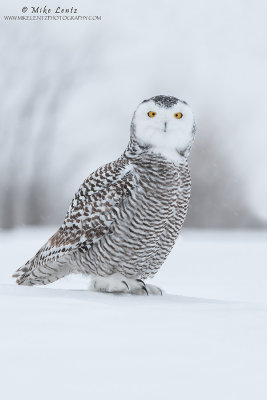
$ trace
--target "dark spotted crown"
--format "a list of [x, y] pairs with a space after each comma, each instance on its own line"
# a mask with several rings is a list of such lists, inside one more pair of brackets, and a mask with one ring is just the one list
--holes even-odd
[[155, 104], [163, 108], [169, 108], [173, 106], [179, 102], [186, 104], [187, 104], [186, 102], [178, 99], [178, 98], [171, 96], [158, 95], [151, 98], [143, 101], [143, 103], [147, 102], [152, 100]]

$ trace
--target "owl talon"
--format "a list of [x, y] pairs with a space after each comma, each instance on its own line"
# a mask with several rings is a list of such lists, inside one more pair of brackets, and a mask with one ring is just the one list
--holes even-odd
[[136, 281], [142, 283], [145, 287], [145, 282], [141, 279], [136, 279]]
[[149, 294], [147, 290], [146, 286], [143, 286], [142, 288], [146, 293], [148, 297]]
[[121, 281], [124, 285], [125, 283], [126, 288], [127, 286], [128, 292], [130, 290], [128, 285], [126, 281], [123, 280]]
[[141, 288], [146, 292], [147, 296], [149, 295], [148, 290], [147, 290], [145, 282], [141, 279], [136, 279], [137, 282], [142, 284]]

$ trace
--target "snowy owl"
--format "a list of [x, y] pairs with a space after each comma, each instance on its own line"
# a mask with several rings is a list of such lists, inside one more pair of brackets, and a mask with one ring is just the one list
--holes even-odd
[[165, 260], [172, 248], [185, 220], [190, 196], [191, 184], [190, 173], [187, 160], [195, 134], [195, 124], [192, 111], [187, 103], [174, 97], [159, 95], [143, 101], [136, 110], [132, 119], [130, 141], [125, 151], [118, 159], [99, 168], [86, 179], [80, 187], [71, 203], [62, 226], [41, 248], [33, 258], [15, 272], [13, 276], [19, 285], [46, 285], [72, 273], [81, 273], [91, 277], [91, 290], [107, 292], [120, 292], [136, 294], [162, 294], [161, 289], [153, 285], [145, 284], [144, 279], [154, 276]]

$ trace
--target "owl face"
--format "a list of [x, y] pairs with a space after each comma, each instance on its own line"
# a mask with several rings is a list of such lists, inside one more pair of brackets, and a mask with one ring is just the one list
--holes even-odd
[[133, 121], [135, 129], [135, 135], [140, 144], [149, 146], [153, 152], [160, 153], [169, 158], [175, 161], [178, 155], [188, 155], [190, 148], [194, 138], [194, 118], [191, 109], [188, 104], [173, 97], [163, 96], [156, 96], [141, 103], [134, 114]]

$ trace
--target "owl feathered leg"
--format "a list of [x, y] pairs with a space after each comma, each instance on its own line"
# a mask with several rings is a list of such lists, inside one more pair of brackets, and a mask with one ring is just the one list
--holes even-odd
[[104, 277], [96, 276], [92, 277], [90, 289], [94, 291], [117, 293], [129, 293], [139, 295], [147, 295], [151, 294], [156, 295], [162, 295], [162, 291], [159, 287], [152, 285], [145, 284], [141, 279], [126, 278], [125, 276], [119, 273], [117, 273], [110, 275]]
[[66, 258], [67, 257], [63, 257], [58, 260], [47, 264], [35, 266], [32, 260], [28, 261], [25, 265], [18, 269], [12, 276], [16, 278], [16, 283], [19, 285], [33, 286], [34, 285], [46, 285], [55, 281], [73, 272], [71, 265]]

